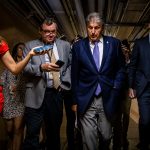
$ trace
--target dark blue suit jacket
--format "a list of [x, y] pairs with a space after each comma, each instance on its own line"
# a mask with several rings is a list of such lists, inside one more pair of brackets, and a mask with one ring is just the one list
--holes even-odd
[[121, 88], [123, 79], [124, 79], [125, 74], [123, 65], [125, 61], [124, 60], [121, 48], [120, 42], [119, 40], [112, 37], [103, 36], [104, 44], [103, 56], [101, 65], [100, 70], [98, 70], [95, 63], [92, 55], [88, 38], [81, 40], [73, 45], [72, 52], [72, 70], [71, 68], [72, 87], [74, 103], [78, 105], [78, 113], [83, 114], [91, 103], [93, 99], [96, 88], [98, 84], [99, 83], [102, 89], [102, 95], [104, 107], [106, 115], [110, 118], [114, 113], [117, 105], [119, 90]]
[[136, 96], [139, 97], [141, 95], [145, 88], [148, 82], [150, 82], [150, 49], [149, 36], [146, 36], [146, 37], [136, 40], [134, 45], [130, 61], [129, 68], [129, 87], [130, 87], [136, 90]]

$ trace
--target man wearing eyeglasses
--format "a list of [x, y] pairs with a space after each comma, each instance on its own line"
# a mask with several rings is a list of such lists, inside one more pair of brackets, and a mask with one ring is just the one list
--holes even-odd
[[[46, 18], [39, 28], [39, 31], [41, 38], [33, 41], [27, 42], [25, 46], [24, 57], [25, 57], [31, 48], [42, 46], [53, 45], [53, 49], [49, 50], [48, 53], [42, 56], [33, 57], [24, 70], [24, 75], [27, 76], [26, 88], [25, 99], [25, 107], [26, 105], [25, 114], [25, 120], [27, 129], [26, 131], [26, 135], [23, 147], [24, 150], [31, 150], [29, 149], [40, 150], [39, 141], [39, 135], [43, 120], [45, 121], [46, 137], [46, 146], [47, 150], [53, 149], [56, 150], [60, 150], [60, 128], [62, 120], [63, 101], [62, 98], [62, 91], [69, 90], [71, 86], [70, 77], [70, 44], [67, 42], [56, 38], [57, 34], [57, 25], [54, 19]], [[57, 59], [58, 60], [64, 63], [62, 67], [56, 64]]]

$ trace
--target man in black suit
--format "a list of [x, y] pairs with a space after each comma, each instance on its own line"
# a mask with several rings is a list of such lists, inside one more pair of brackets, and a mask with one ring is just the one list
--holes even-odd
[[[131, 57], [131, 61], [129, 65], [129, 88], [130, 86], [129, 92], [129, 96], [132, 98], [137, 97], [138, 104], [139, 108], [139, 113], [140, 117], [139, 122], [139, 128], [140, 146], [140, 150], [149, 150], [148, 146], [150, 142], [149, 143], [150, 135], [150, 34], [149, 34], [145, 37], [135, 41], [135, 43]], [[150, 28], [150, 22], [148, 25], [148, 28]]]

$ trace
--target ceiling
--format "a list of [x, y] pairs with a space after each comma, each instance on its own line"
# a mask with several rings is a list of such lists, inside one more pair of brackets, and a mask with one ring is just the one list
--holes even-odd
[[11, 11], [13, 14], [17, 16], [23, 20], [29, 25], [37, 29], [41, 21], [47, 16], [51, 17], [55, 17], [58, 23], [59, 27], [59, 31], [58, 35], [59, 37], [64, 36], [70, 41], [78, 34], [86, 37], [85, 17], [91, 12], [99, 12], [102, 16], [106, 24], [105, 29], [105, 34], [109, 35], [114, 36], [120, 39], [127, 39], [131, 42], [140, 37], [144, 36], [148, 33], [148, 29], [144, 26], [150, 19], [150, 0], [6, 0], [0, 0], [0, 4], [1, 4]]

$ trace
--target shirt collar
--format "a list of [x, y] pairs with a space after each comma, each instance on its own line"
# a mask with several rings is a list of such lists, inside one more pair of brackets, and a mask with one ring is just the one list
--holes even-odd
[[[103, 43], [103, 37], [101, 35], [101, 38], [96, 42], [100, 43]], [[95, 44], [90, 41], [90, 45], [94, 45]]]

